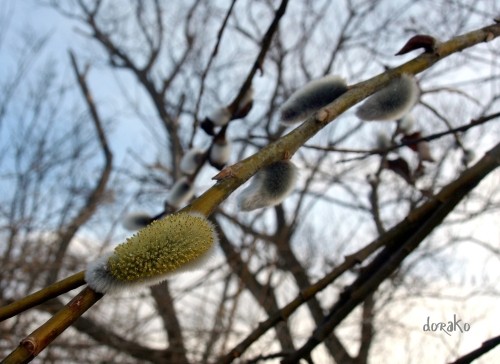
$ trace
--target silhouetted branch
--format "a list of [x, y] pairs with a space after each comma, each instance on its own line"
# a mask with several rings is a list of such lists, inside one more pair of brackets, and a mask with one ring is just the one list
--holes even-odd
[[[390, 230], [386, 235], [397, 234], [397, 238], [390, 243], [376, 256], [372, 262], [362, 269], [357, 279], [341, 293], [339, 299], [333, 306], [330, 312], [325, 318], [322, 324], [317, 327], [304, 345], [294, 353], [283, 360], [283, 363], [297, 363], [301, 358], [309, 356], [312, 350], [328, 336], [347, 315], [399, 267], [404, 259], [419, 246], [422, 241], [432, 232], [467, 194], [486, 176], [500, 165], [500, 143], [493, 147], [477, 164], [467, 170], [456, 180], [445, 187], [433, 198], [428, 202], [410, 213], [407, 218]], [[402, 233], [397, 232], [402, 229]]]
[[459, 358], [450, 364], [468, 364], [472, 362], [493, 349], [500, 344], [500, 336], [498, 336], [485, 341], [482, 343], [481, 347]]

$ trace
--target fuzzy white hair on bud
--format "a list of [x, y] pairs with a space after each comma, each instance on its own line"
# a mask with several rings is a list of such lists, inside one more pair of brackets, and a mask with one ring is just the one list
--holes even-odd
[[420, 92], [416, 79], [412, 75], [404, 74], [399, 77], [394, 79], [385, 87], [371, 96], [357, 109], [356, 114], [360, 119], [368, 121], [372, 120], [377, 121], [395, 120], [399, 119], [409, 112], [414, 106], [418, 100]]
[[332, 75], [330, 75], [311, 81], [301, 88], [294, 92], [282, 106], [280, 115], [282, 123], [291, 124], [305, 120], [320, 109], [332, 102], [348, 90], [345, 80], [340, 77]]
[[465, 149], [462, 158], [462, 163], [467, 166], [468, 165], [474, 160], [475, 156], [475, 155], [474, 151], [469, 149]]
[[182, 173], [189, 175], [193, 174], [201, 163], [203, 159], [204, 152], [198, 149], [193, 148], [188, 151], [182, 158], [180, 162], [180, 169]]
[[141, 212], [137, 212], [129, 214], [123, 219], [122, 224], [124, 228], [131, 231], [135, 231], [140, 229], [146, 226], [150, 223], [151, 223], [153, 219], [149, 214]]
[[399, 122], [398, 126], [399, 130], [405, 134], [410, 134], [415, 124], [415, 119], [411, 113], [408, 113], [399, 120]]
[[209, 156], [209, 160], [211, 164], [217, 168], [222, 168], [229, 160], [231, 153], [231, 144], [225, 139], [220, 140], [215, 140], [210, 149]]
[[243, 96], [240, 102], [239, 101], [239, 106], [237, 112], [241, 111], [244, 108], [250, 103], [253, 102], [254, 95], [254, 91], [253, 86], [250, 86]]
[[227, 124], [230, 120], [231, 116], [231, 112], [225, 107], [220, 107], [211, 112], [208, 117], [213, 124], [217, 126], [223, 126]]
[[432, 155], [429, 142], [425, 141], [422, 141], [417, 144], [417, 151], [420, 161], [424, 161], [433, 162], [435, 161]]
[[191, 181], [187, 178], [183, 177], [174, 184], [169, 192], [165, 201], [170, 207], [178, 208], [182, 205], [186, 203], [190, 200], [194, 193], [193, 185]]
[[296, 166], [290, 160], [283, 160], [271, 164], [263, 169], [259, 170], [251, 180], [250, 185], [244, 190], [240, 194], [238, 203], [240, 208], [244, 211], [249, 211], [266, 207], [274, 206], [280, 203], [293, 191], [298, 175]]
[[176, 213], [155, 221], [116, 247], [113, 252], [100, 257], [88, 264], [85, 274], [85, 280], [92, 289], [101, 293], [113, 293], [135, 288], [154, 285], [163, 281], [175, 274], [196, 269], [203, 265], [212, 257], [219, 240], [214, 226], [206, 217], [198, 213]]
[[382, 150], [388, 149], [392, 144], [391, 139], [387, 133], [383, 131], [379, 131], [376, 136], [376, 148]]

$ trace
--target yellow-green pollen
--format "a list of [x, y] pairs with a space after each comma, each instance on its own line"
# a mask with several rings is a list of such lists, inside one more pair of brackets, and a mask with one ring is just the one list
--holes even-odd
[[155, 221], [131, 237], [124, 243], [117, 246], [108, 262], [108, 268], [111, 274], [117, 279], [130, 282], [150, 278], [172, 272], [184, 265], [198, 258], [209, 250], [214, 245], [214, 234], [213, 227], [204, 216], [185, 213], [177, 213]]

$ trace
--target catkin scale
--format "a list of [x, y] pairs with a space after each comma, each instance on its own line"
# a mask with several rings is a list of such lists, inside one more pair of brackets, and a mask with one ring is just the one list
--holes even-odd
[[368, 121], [371, 120], [377, 121], [396, 120], [404, 116], [411, 110], [418, 100], [420, 92], [415, 78], [410, 75], [404, 74], [399, 77], [394, 79], [385, 87], [371, 96], [357, 109], [356, 114], [360, 119]]
[[315, 112], [332, 102], [348, 90], [345, 80], [337, 76], [329, 75], [322, 78], [311, 81], [299, 90], [295, 91], [281, 107], [281, 120], [283, 123], [290, 124], [305, 120]]
[[177, 213], [155, 221], [128, 239], [125, 243], [118, 245], [112, 253], [99, 258], [89, 264], [86, 271], [85, 278], [90, 287], [98, 292], [107, 293], [140, 286], [146, 286], [156, 284], [164, 280], [174, 273], [194, 268], [205, 261], [211, 254], [218, 241], [214, 226], [201, 214], [191, 213]]

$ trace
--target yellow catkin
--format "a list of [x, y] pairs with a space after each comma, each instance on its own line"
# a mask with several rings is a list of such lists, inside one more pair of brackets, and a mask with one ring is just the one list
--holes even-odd
[[108, 261], [108, 268], [112, 276], [121, 281], [132, 282], [159, 276], [173, 271], [197, 259], [209, 250], [214, 244], [215, 234], [213, 226], [204, 216], [186, 213], [177, 213], [155, 221], [131, 237], [124, 243], [117, 246]]

